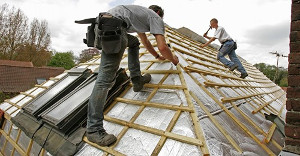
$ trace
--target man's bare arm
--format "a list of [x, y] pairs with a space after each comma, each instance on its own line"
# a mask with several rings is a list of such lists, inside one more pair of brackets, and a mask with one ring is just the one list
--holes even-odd
[[176, 55], [173, 55], [166, 43], [164, 35], [158, 34], [153, 35], [155, 36], [157, 44], [159, 50], [163, 56], [165, 58], [169, 60], [174, 64], [176, 65], [180, 62], [179, 61]]
[[157, 53], [148, 39], [145, 33], [138, 33], [139, 36], [142, 42], [142, 43], [149, 52], [156, 58], [161, 59], [159, 60], [164, 60], [164, 58], [163, 58]]
[[202, 48], [208, 45], [216, 39], [215, 37], [208, 37], [211, 39], [209, 41], [199, 47], [203, 47]]

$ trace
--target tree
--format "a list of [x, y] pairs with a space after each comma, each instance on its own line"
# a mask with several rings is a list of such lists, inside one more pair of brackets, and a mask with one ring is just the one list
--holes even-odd
[[7, 4], [3, 4], [0, 8], [0, 21], [1, 25], [0, 30], [0, 50], [1, 54], [0, 56], [2, 59], [6, 59], [13, 60], [15, 59], [17, 55], [16, 50], [22, 46], [26, 40], [27, 38], [27, 30], [28, 26], [27, 25], [28, 19], [20, 9], [17, 10], [13, 7], [10, 11]]
[[[264, 63], [257, 63], [259, 64], [254, 64], [255, 67], [259, 70], [271, 80], [273, 80], [276, 73], [276, 68], [278, 68], [274, 65], [268, 65]], [[287, 76], [288, 74], [287, 69], [285, 69], [281, 67], [279, 68], [278, 69], [278, 76], [276, 78], [275, 83], [280, 86], [282, 87], [287, 86]]]
[[58, 67], [62, 67], [68, 70], [69, 69], [70, 69], [75, 66], [74, 57], [73, 52], [66, 52], [64, 53], [56, 52], [54, 56], [53, 55], [48, 65], [49, 66]]
[[93, 58], [93, 56], [99, 55], [100, 53], [98, 49], [94, 48], [91, 48], [83, 50], [82, 51], [79, 57], [79, 62], [85, 62]]
[[34, 19], [31, 23], [27, 42], [19, 49], [17, 60], [28, 61], [32, 62], [35, 66], [45, 66], [50, 61], [52, 54], [49, 50], [50, 45], [51, 41], [50, 38], [50, 34], [48, 30], [48, 24], [45, 20], [41, 21], [41, 22], [36, 19]]
[[51, 51], [49, 49], [51, 41], [50, 38], [50, 33], [48, 29], [48, 23], [44, 20], [40, 21], [35, 18], [28, 27], [28, 19], [19, 8], [17, 11], [15, 8], [9, 9], [7, 4], [0, 5], [0, 59], [4, 59], [24, 61], [30, 61], [36, 66], [45, 66], [49, 61], [52, 55]]

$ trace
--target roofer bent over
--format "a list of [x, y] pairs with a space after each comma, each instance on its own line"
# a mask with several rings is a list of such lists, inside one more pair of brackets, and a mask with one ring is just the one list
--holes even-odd
[[[217, 59], [221, 62], [232, 71], [234, 71], [236, 68], [241, 74], [240, 78], [244, 78], [243, 79], [248, 76], [248, 75], [245, 69], [236, 55], [235, 51], [236, 47], [236, 44], [223, 27], [219, 26], [218, 25], [218, 20], [214, 18], [210, 21], [210, 26], [211, 28], [215, 28], [216, 30], [214, 34], [214, 37], [209, 37], [207, 36], [208, 30], [203, 36], [208, 39], [209, 39], [209, 41], [203, 45], [199, 46], [203, 48], [212, 42], [216, 39], [218, 39], [221, 44], [222, 44], [217, 55]], [[231, 61], [227, 60], [224, 56], [228, 55]]]
[[[159, 6], [154, 5], [149, 7], [150, 9], [141, 6], [133, 5], [122, 5], [111, 9], [104, 13], [100, 13], [98, 23], [100, 31], [102, 50], [100, 67], [96, 82], [89, 100], [88, 107], [87, 129], [87, 133], [86, 135], [89, 141], [93, 142], [101, 146], [108, 146], [116, 142], [117, 138], [111, 134], [107, 134], [103, 126], [103, 121], [104, 117], [103, 113], [103, 109], [108, 92], [115, 82], [116, 73], [119, 67], [124, 52], [127, 46], [128, 48], [128, 66], [130, 73], [131, 80], [133, 84], [133, 90], [136, 92], [142, 90], [144, 84], [150, 82], [151, 78], [150, 74], [141, 75], [139, 57], [139, 42], [137, 38], [126, 33], [130, 33], [137, 32], [146, 49], [157, 59], [162, 60], [167, 59], [177, 66], [178, 62], [178, 58], [172, 54], [166, 43], [164, 36], [165, 29], [163, 19], [162, 21], [163, 11]], [[149, 32], [155, 36], [158, 48], [162, 55], [162, 56], [157, 53], [146, 36], [145, 32]]]

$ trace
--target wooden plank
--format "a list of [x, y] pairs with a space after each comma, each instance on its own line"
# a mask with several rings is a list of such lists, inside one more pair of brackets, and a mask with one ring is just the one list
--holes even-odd
[[197, 97], [194, 93], [190, 92], [190, 93], [194, 100], [196, 100], [197, 103], [201, 108], [208, 116], [210, 119], [219, 130], [226, 138], [232, 145], [240, 154], [243, 152], [241, 148], [240, 147], [228, 133], [218, 122], [210, 112], [205, 106]]
[[[272, 99], [272, 100], [268, 102], [263, 105], [262, 105], [258, 108], [252, 111], [253, 114], [257, 113], [259, 111], [270, 104], [274, 101], [275, 101], [282, 96], [286, 94], [283, 92], [282, 94], [274, 99]], [[277, 91], [280, 90], [279, 88]]]
[[174, 47], [174, 50], [178, 52], [186, 54], [198, 59], [208, 61], [206, 62], [210, 62], [217, 65], [224, 66], [224, 65], [218, 62], [217, 62], [214, 60], [203, 57], [201, 57], [198, 55], [194, 54], [190, 52], [188, 52], [184, 50]]
[[191, 112], [194, 112], [194, 110], [188, 107], [182, 107], [174, 105], [168, 104], [157, 103], [151, 102], [140, 101], [128, 99], [122, 98], [117, 97], [115, 100], [121, 102], [129, 104], [131, 104], [143, 106], [159, 108], [166, 109], [175, 110], [179, 110]]
[[44, 88], [44, 89], [48, 89], [48, 86], [37, 85], [36, 83], [35, 87]]
[[188, 73], [190, 76], [200, 88], [216, 102], [224, 111], [242, 130], [248, 135], [270, 155], [275, 155], [266, 145], [262, 144], [260, 140], [252, 133], [248, 130], [248, 128], [235, 117], [221, 102], [215, 97], [200, 83], [197, 80], [192, 74]]
[[[117, 140], [115, 144], [110, 147], [112, 148], [116, 147], [119, 142], [121, 139], [125, 134], [128, 131], [129, 127], [130, 126], [124, 126], [124, 127], [117, 137]], [[134, 123], [134, 122], [138, 117], [144, 109], [145, 107], [143, 104], [137, 111], [134, 115], [130, 120], [129, 123]], [[146, 102], [149, 102], [155, 94], [157, 92], [158, 88], [155, 88], [150, 94], [147, 99]], [[160, 84], [161, 84], [165, 81], [169, 74], [165, 74], [164, 76], [159, 83]], [[150, 68], [153, 64], [153, 62], [151, 63], [145, 68], [146, 70]], [[122, 97], [126, 94], [123, 92], [120, 97]], [[105, 156], [107, 156], [107, 153], [102, 154]], [[130, 87], [126, 88], [129, 89], [129, 88]], [[128, 91], [127, 89], [126, 93]], [[106, 111], [105, 115], [107, 113]]]
[[164, 136], [178, 141], [194, 145], [202, 146], [203, 144], [201, 141], [201, 140], [176, 134], [174, 133], [167, 132], [157, 129], [141, 125], [129, 122], [123, 120], [110, 117], [106, 115], [105, 114], [104, 119], [110, 122], [114, 122], [114, 123], [118, 124], [139, 130], [161, 136]]
[[10, 144], [12, 144], [13, 147], [22, 155], [26, 155], [25, 151], [12, 139], [8, 136], [10, 135], [5, 133], [7, 132], [3, 131], [5, 130], [0, 129], [0, 132]]
[[160, 84], [161, 85], [157, 84], [152, 84], [148, 83], [143, 85], [145, 86], [143, 87], [153, 88], [168, 89], [186, 89], [188, 88], [184, 85], [174, 85]]
[[221, 77], [233, 79], [243, 81], [247, 81], [247, 82], [249, 81], [261, 83], [273, 83], [272, 81], [268, 81], [256, 80], [244, 79], [234, 76], [222, 74], [211, 71], [209, 71], [201, 69], [196, 68], [194, 67], [188, 66], [183, 68], [186, 69], [184, 70], [191, 71], [204, 74], [209, 75], [211, 75]]
[[[190, 112], [190, 115], [192, 119], [195, 131], [196, 137], [202, 141], [203, 142], [203, 146], [200, 146], [200, 148], [202, 152], [202, 154], [206, 156], [209, 155], [210, 155], [205, 139], [203, 135], [204, 134], [201, 128], [200, 129], [200, 124], [196, 114], [194, 112]], [[184, 93], [187, 101], [188, 106], [194, 110], [195, 109], [193, 105], [191, 97], [187, 89], [184, 89]], [[188, 86], [187, 85], [182, 72], [182, 68], [181, 66], [177, 66], [177, 70], [181, 71], [180, 72], [179, 77], [181, 81], [181, 85], [182, 84], [186, 86]]]
[[32, 148], [33, 142], [32, 138], [29, 142], [26, 153], [26, 155], [30, 155], [31, 150]]
[[22, 107], [14, 103], [7, 99], [8, 100], [4, 100], [4, 102], [6, 102], [14, 106], [15, 107], [17, 107], [19, 109], [23, 108]]
[[36, 96], [29, 94], [25, 92], [21, 92], [19, 93], [30, 97], [35, 98]]
[[186, 61], [189, 61], [195, 64], [204, 65], [202, 66], [210, 67], [215, 69], [224, 71], [225, 72], [230, 72], [230, 70], [227, 70], [229, 69], [223, 67], [222, 65], [220, 68], [220, 64], [218, 67], [218, 65], [214, 65], [203, 63], [203, 61], [199, 61], [187, 58]]
[[[233, 107], [249, 122], [256, 130], [265, 136], [267, 136], [267, 132], [266, 134], [260, 127], [256, 125], [257, 124], [253, 122], [248, 116], [244, 114], [245, 113], [238, 108], [240, 107], [237, 107], [234, 103], [230, 102]], [[282, 150], [282, 148], [276, 141], [272, 139], [271, 142], [280, 150]], [[247, 102], [251, 105], [252, 105], [253, 108], [256, 108], [246, 99], [245, 98], [246, 102]], [[239, 96], [241, 94], [238, 91], [234, 90]], [[218, 88], [217, 91], [222, 95], [224, 95], [221, 91], [220, 92]], [[262, 112], [261, 114], [263, 115]]]
[[185, 136], [176, 134], [175, 133], [167, 132], [168, 131], [164, 132], [164, 135], [169, 138], [175, 140], [186, 143], [195, 145], [199, 146], [203, 146], [203, 142], [201, 140]]
[[[164, 144], [167, 139], [167, 137], [165, 136], [161, 136], [161, 137], [158, 143], [152, 153], [151, 156], [155, 156], [158, 155], [162, 148]], [[181, 112], [181, 110], [177, 110], [169, 124], [165, 131], [168, 132], [170, 132], [173, 128], [175, 125], [177, 121], [180, 116]], [[179, 105], [182, 106], [182, 105], [183, 104]]]
[[165, 73], [172, 74], [177, 74], [180, 72], [176, 70], [143, 70], [140, 72], [144, 73], [155, 74], [167, 74]]
[[60, 80], [60, 78], [50, 77], [49, 80]]
[[267, 94], [271, 94], [280, 90], [282, 90], [280, 88], [274, 91], [259, 93], [250, 95], [242, 96], [234, 97], [226, 98], [222, 98], [221, 100], [223, 103], [228, 102], [229, 102], [232, 101], [230, 102], [236, 101], [241, 99], [245, 99], [256, 96], [261, 95]]
[[267, 134], [267, 135], [264, 140], [265, 143], [269, 143], [273, 135], [276, 128], [276, 125], [277, 124], [273, 123]]
[[209, 81], [205, 81], [204, 84], [207, 86], [211, 86], [226, 87], [236, 87], [251, 88], [269, 88], [274, 87], [277, 85], [273, 85], [271, 86], [272, 85], [266, 86], [259, 86], [243, 85], [236, 85], [228, 84], [220, 83], [212, 82], [210, 79]]
[[84, 136], [83, 141], [99, 149], [101, 149], [101, 150], [116, 156], [124, 156], [126, 155], [122, 153], [112, 149], [112, 148], [105, 146], [100, 146], [94, 143], [89, 141], [86, 136]]

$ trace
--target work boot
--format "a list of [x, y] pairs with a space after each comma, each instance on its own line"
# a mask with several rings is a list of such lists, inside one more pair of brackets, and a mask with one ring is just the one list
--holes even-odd
[[108, 146], [114, 144], [117, 140], [117, 139], [114, 135], [106, 133], [106, 131], [105, 130], [101, 130], [96, 132], [91, 133], [87, 133], [86, 135], [88, 140], [91, 142], [95, 143], [101, 146]]
[[142, 76], [138, 76], [131, 78], [131, 80], [133, 84], [133, 90], [134, 92], [138, 92], [142, 90], [143, 86], [145, 83], [149, 83], [151, 80], [151, 75], [147, 73], [148, 74], [146, 74]]
[[240, 78], [244, 79], [249, 75], [246, 73], [241, 73], [241, 74]]
[[238, 65], [236, 64], [234, 64], [230, 67], [230, 71], [233, 71], [238, 68]]

